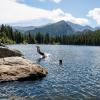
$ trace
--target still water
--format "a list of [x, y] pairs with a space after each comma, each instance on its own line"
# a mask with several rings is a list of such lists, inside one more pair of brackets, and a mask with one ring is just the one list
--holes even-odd
[[[17, 49], [21, 51], [25, 57], [29, 59], [34, 62], [41, 64], [43, 66], [48, 69], [48, 75], [44, 78], [42, 80], [34, 81], [18, 82], [0, 83], [0, 100], [8, 100], [12, 99], [9, 97], [15, 97], [16, 99], [17, 100], [100, 100], [100, 47], [90, 46], [77, 46], [57, 45], [40, 45], [41, 51], [47, 52], [49, 56], [45, 59], [39, 59], [40, 57], [36, 50], [36, 45], [9, 45], [10, 48]], [[61, 65], [59, 65], [59, 60], [61, 59], [63, 60], [63, 64]]]

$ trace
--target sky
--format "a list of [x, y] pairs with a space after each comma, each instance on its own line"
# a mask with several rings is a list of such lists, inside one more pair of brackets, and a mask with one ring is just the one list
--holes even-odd
[[45, 25], [45, 24], [57, 22], [63, 20], [72, 22], [76, 24], [85, 25], [89, 25], [93, 27], [95, 27], [100, 26], [100, 0], [0, 0], [0, 24], [7, 24], [17, 26], [36, 26]]

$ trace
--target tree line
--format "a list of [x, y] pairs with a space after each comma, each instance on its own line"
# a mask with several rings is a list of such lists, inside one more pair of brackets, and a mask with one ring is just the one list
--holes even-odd
[[21, 34], [23, 33], [16, 31], [18, 30], [13, 30], [13, 28], [7, 25], [1, 25], [0, 30], [0, 42], [8, 44], [18, 44], [23, 43], [34, 44], [38, 43], [39, 44], [63, 44], [67, 45], [65, 44], [70, 45], [98, 45], [99, 47], [100, 43], [100, 30], [92, 31], [80, 32], [79, 34], [77, 33], [73, 35], [54, 35], [52, 36], [48, 33], [44, 34], [39, 32], [35, 34], [27, 33], [29, 34]]

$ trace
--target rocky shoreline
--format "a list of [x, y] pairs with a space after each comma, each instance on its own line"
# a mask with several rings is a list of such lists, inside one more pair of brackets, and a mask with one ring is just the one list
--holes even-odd
[[0, 82], [16, 81], [22, 81], [33, 80], [37, 80], [42, 78], [46, 76], [48, 72], [47, 69], [43, 68], [42, 66], [32, 62], [30, 60], [26, 59], [23, 57], [22, 56], [21, 52], [15, 50], [11, 50], [7, 48], [0, 48]]

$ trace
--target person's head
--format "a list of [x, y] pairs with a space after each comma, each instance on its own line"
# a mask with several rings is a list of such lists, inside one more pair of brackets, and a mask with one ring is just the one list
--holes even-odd
[[62, 60], [59, 60], [59, 64], [62, 65]]

